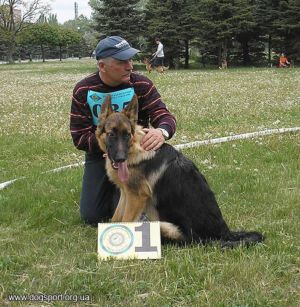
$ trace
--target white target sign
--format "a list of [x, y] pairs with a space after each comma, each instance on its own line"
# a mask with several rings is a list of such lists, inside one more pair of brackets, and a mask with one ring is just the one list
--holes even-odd
[[122, 259], [128, 259], [132, 258], [143, 259], [157, 259], [161, 258], [161, 248], [160, 227], [159, 222], [136, 222], [132, 223], [98, 223], [98, 257], [101, 259], [106, 259], [112, 257]]

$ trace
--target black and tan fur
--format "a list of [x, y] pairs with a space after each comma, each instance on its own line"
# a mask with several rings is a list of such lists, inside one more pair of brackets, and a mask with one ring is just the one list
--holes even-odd
[[223, 59], [221, 63], [221, 66], [219, 66], [219, 69], [227, 69], [228, 68], [228, 64], [226, 59]]
[[143, 62], [146, 66], [146, 70], [149, 72], [147, 73], [151, 73], [151, 71], [155, 70], [159, 73], [165, 73], [163, 72], [169, 69], [169, 67], [167, 66], [154, 66], [149, 58], [144, 58]]
[[[100, 124], [97, 129], [96, 136], [100, 147], [106, 154], [106, 168], [110, 180], [118, 186], [121, 192], [121, 196], [118, 205], [112, 218], [112, 222], [129, 222], [138, 221], [144, 212], [151, 221], [160, 220], [162, 236], [170, 240], [182, 243], [201, 242], [205, 243], [214, 240], [220, 240], [224, 246], [234, 246], [242, 242], [246, 245], [263, 241], [263, 236], [257, 232], [231, 232], [223, 218], [215, 197], [206, 180], [193, 163], [169, 144], [164, 144], [158, 151], [146, 151], [141, 147], [140, 142], [144, 135], [141, 127], [137, 125], [138, 104], [136, 96], [124, 111], [115, 114], [111, 107], [110, 99], [108, 96], [102, 107], [100, 116]], [[129, 174], [125, 179], [119, 175], [115, 165], [123, 165], [127, 164]]]

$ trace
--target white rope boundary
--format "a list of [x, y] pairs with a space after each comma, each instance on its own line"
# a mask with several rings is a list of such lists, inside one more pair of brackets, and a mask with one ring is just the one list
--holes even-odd
[[[235, 135], [224, 137], [199, 141], [189, 142], [191, 143], [179, 144], [174, 146], [177, 150], [181, 150], [187, 148], [192, 148], [204, 145], [217, 144], [230, 141], [237, 140], [253, 138], [260, 136], [263, 136], [275, 134], [279, 134], [291, 132], [295, 132], [300, 131], [300, 127], [294, 127], [292, 128], [281, 128], [271, 129], [260, 131], [254, 132]], [[42, 173], [43, 174], [60, 172], [66, 169], [70, 169], [76, 167], [84, 165], [84, 162], [77, 163], [68, 165], [50, 170]], [[27, 177], [22, 177], [4, 182], [0, 184], [0, 190], [1, 190], [19, 180], [25, 179]]]
[[300, 131], [300, 127], [296, 127], [292, 128], [281, 128], [271, 129], [260, 131], [254, 132], [235, 135], [224, 137], [199, 141], [192, 142], [188, 143], [175, 145], [174, 147], [179, 150], [186, 148], [191, 148], [203, 145], [215, 144], [237, 140], [243, 139], [254, 138], [260, 136], [264, 136], [274, 134], [280, 134], [289, 132], [293, 132]]

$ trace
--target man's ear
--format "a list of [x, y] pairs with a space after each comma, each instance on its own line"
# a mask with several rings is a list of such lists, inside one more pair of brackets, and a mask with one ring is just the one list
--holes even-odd
[[113, 112], [111, 104], [111, 96], [109, 95], [107, 95], [102, 105], [101, 106], [101, 111], [98, 116], [99, 118], [99, 127], [98, 127], [100, 131], [103, 129], [105, 120], [106, 120], [109, 115], [113, 113]]
[[105, 69], [105, 63], [101, 61], [98, 62], [98, 67], [100, 72], [106, 72]]
[[138, 100], [136, 94], [135, 94], [132, 99], [130, 103], [128, 105], [122, 112], [127, 116], [134, 125], [137, 123], [138, 117]]

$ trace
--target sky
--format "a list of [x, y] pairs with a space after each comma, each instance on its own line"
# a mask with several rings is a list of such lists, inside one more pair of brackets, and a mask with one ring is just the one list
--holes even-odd
[[78, 16], [83, 15], [89, 18], [90, 18], [91, 13], [91, 9], [89, 5], [88, 4], [88, 0], [53, 0], [48, 2], [51, 6], [52, 10], [51, 13], [57, 15], [57, 19], [59, 23], [63, 23], [68, 20], [73, 19], [74, 19], [75, 15], [74, 3], [77, 2], [78, 6]]

